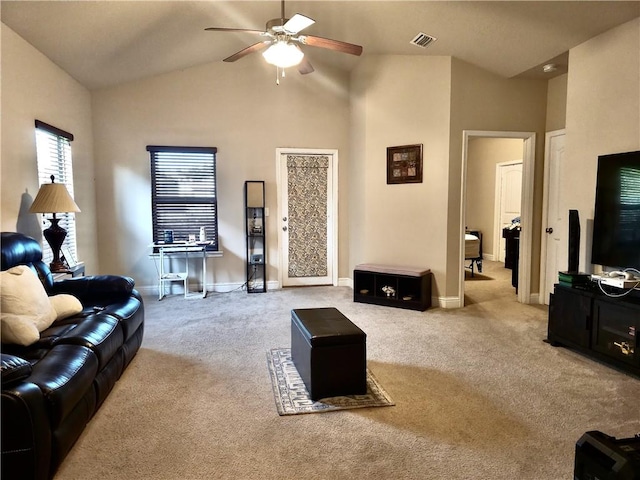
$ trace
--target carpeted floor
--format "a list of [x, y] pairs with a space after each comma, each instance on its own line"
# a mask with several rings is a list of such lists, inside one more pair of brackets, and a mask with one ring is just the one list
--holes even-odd
[[[568, 350], [545, 344], [547, 308], [517, 304], [508, 280], [509, 271], [485, 261], [482, 275], [489, 279], [466, 281], [466, 308], [453, 310], [435, 308], [419, 312], [354, 303], [350, 288], [318, 287], [289, 289], [249, 295], [243, 292], [210, 295], [205, 299], [185, 299], [177, 294], [159, 302], [154, 296], [146, 299], [145, 337], [141, 350], [65, 460], [55, 479], [275, 479], [303, 477], [309, 479], [481, 479], [556, 480], [572, 478], [575, 442], [587, 430], [599, 430], [617, 437], [627, 437], [640, 432], [640, 381]], [[396, 403], [395, 407], [346, 410], [315, 415], [278, 416], [264, 355], [268, 349], [290, 345], [290, 309], [335, 306], [367, 333], [368, 367]]]

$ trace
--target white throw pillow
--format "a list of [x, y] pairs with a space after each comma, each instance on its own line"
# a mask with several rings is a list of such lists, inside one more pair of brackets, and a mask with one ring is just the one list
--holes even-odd
[[56, 320], [57, 314], [42, 284], [36, 275], [28, 266], [20, 265], [0, 273], [0, 314], [2, 343], [14, 343], [27, 346], [35, 342], [40, 338], [39, 333], [47, 328]]

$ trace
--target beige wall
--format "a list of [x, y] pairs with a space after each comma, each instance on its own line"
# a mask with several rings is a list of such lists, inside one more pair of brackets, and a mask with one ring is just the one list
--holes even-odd
[[95, 184], [91, 119], [90, 92], [82, 86], [4, 24], [0, 24], [1, 34], [1, 108], [2, 114], [1, 179], [1, 231], [19, 231], [30, 235], [42, 241], [38, 215], [27, 213], [38, 190], [37, 164], [34, 120], [37, 119], [72, 133], [75, 139], [72, 143], [75, 199], [82, 212], [75, 215], [76, 219], [79, 260], [85, 261], [88, 272], [94, 272], [98, 269], [94, 188]]
[[558, 130], [565, 128], [566, 122], [567, 83], [568, 78], [568, 74], [564, 74], [549, 80], [548, 85], [546, 124], [546, 132]]
[[[434, 296], [443, 295], [442, 287], [446, 278], [446, 225], [449, 125], [450, 68], [451, 57], [381, 56], [366, 56], [352, 74], [352, 116], [353, 148], [349, 182], [351, 267], [364, 262], [419, 266], [432, 269], [435, 279]], [[386, 147], [423, 143], [423, 183], [386, 185]]]
[[95, 144], [98, 183], [96, 193], [100, 211], [100, 260], [103, 268], [111, 267], [132, 275], [140, 286], [154, 286], [156, 275], [154, 263], [148, 256], [148, 246], [152, 240], [149, 157], [146, 145], [214, 146], [218, 148], [217, 165], [220, 243], [225, 257], [210, 260], [207, 283], [236, 286], [245, 280], [245, 257], [243, 187], [245, 180], [266, 180], [266, 203], [271, 215], [267, 218], [267, 281], [277, 281], [277, 234], [281, 224], [277, 219], [276, 170], [276, 147], [326, 148], [339, 150], [339, 227], [340, 277], [347, 277], [348, 237], [347, 167], [349, 163], [349, 80], [347, 75], [325, 67], [316, 66], [317, 73], [304, 77], [292, 72], [275, 85], [275, 68], [267, 66], [258, 55], [233, 64], [217, 62], [94, 92], [93, 97]]
[[466, 227], [480, 230], [483, 235], [482, 247], [485, 258], [492, 258], [494, 251], [495, 215], [496, 177], [496, 164], [505, 162], [522, 161], [523, 153], [523, 140], [519, 139], [493, 138], [487, 138], [475, 137], [470, 140], [468, 147], [467, 170]]
[[[434, 273], [435, 281], [434, 295], [439, 297], [442, 305], [454, 305], [459, 299], [460, 252], [459, 248], [462, 147], [463, 130], [533, 131], [538, 133], [539, 167], [541, 176], [546, 104], [546, 81], [506, 80], [466, 63], [449, 57], [369, 56], [364, 58], [352, 75], [352, 162], [350, 170], [351, 266], [363, 262], [406, 264], [429, 267]], [[424, 180], [422, 184], [386, 185], [386, 146], [424, 143]], [[540, 227], [541, 186], [534, 203], [538, 232]], [[536, 258], [534, 269], [536, 284], [539, 273]], [[539, 239], [533, 246], [539, 258]]]
[[[340, 258], [339, 277], [349, 277], [355, 264], [369, 260], [427, 266], [435, 272], [435, 294], [446, 302], [459, 296], [459, 247], [462, 150], [463, 130], [534, 131], [537, 135], [534, 205], [532, 287], [537, 286], [541, 207], [544, 131], [562, 125], [563, 77], [550, 81], [547, 101], [547, 82], [500, 78], [470, 64], [447, 57], [365, 56], [350, 77], [324, 66], [308, 77], [289, 75], [279, 87], [274, 84], [274, 72], [255, 57], [231, 65], [214, 63], [90, 93], [2, 24], [2, 229], [15, 231], [24, 192], [34, 195], [37, 188], [33, 120], [37, 118], [74, 133], [75, 197], [83, 212], [78, 215], [79, 249], [90, 273], [125, 273], [135, 277], [139, 285], [153, 286], [156, 270], [145, 249], [151, 238], [147, 144], [212, 145], [219, 149], [220, 229], [225, 258], [215, 260], [215, 284], [243, 282], [242, 182], [247, 179], [267, 180], [269, 270], [269, 281], [275, 278], [277, 228], [276, 207], [275, 148], [280, 147], [338, 148], [340, 154]], [[563, 209], [579, 208], [583, 224], [592, 217], [597, 154], [640, 149], [639, 20], [635, 20], [572, 49], [566, 84], [567, 155], [564, 170]], [[424, 183], [410, 185], [386, 185], [386, 147], [411, 143], [424, 144]], [[581, 265], [586, 256], [584, 234]]]
[[[586, 42], [570, 51], [570, 68], [568, 76], [566, 125], [567, 129], [565, 160], [561, 168], [561, 184], [565, 186], [560, 192], [561, 211], [566, 212], [570, 209], [578, 209], [581, 225], [580, 268], [587, 271], [590, 267], [591, 222], [594, 214], [597, 156], [604, 154], [640, 150], [640, 56], [637, 49], [640, 44], [640, 19], [636, 19]], [[559, 254], [566, 259], [567, 241], [560, 241], [565, 250]], [[564, 220], [562, 237], [566, 239], [567, 224]]]

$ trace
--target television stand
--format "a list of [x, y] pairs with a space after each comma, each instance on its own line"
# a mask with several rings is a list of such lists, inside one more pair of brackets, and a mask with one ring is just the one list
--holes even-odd
[[548, 329], [548, 341], [551, 345], [568, 347], [595, 359], [629, 373], [640, 376], [640, 354], [638, 338], [640, 334], [640, 292], [633, 292], [627, 296], [614, 298], [603, 294], [593, 282], [583, 286], [568, 286], [557, 284], [550, 299]]

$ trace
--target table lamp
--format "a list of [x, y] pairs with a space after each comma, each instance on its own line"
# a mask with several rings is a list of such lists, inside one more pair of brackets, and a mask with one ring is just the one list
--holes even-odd
[[53, 217], [50, 220], [51, 226], [43, 231], [43, 234], [50, 246], [53, 254], [53, 259], [50, 265], [50, 270], [53, 272], [65, 271], [68, 267], [60, 260], [60, 249], [63, 243], [67, 233], [65, 229], [57, 224], [61, 220], [56, 217], [56, 213], [80, 212], [79, 208], [68, 192], [64, 184], [54, 183], [55, 177], [51, 175], [51, 184], [42, 184], [34, 201], [30, 208], [30, 213], [52, 213]]

